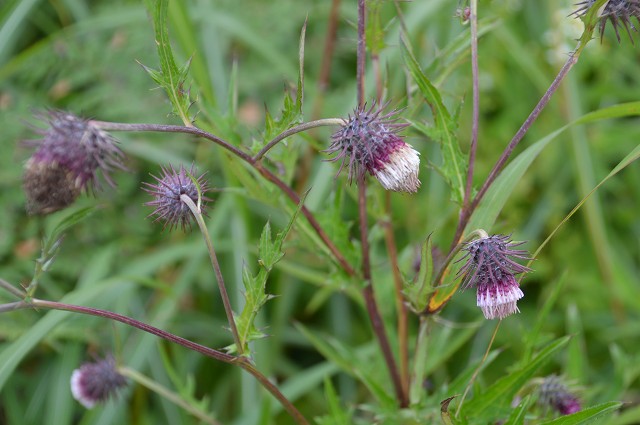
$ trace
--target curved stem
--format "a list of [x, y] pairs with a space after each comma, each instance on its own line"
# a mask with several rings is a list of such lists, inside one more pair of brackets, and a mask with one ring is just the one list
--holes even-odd
[[216, 279], [229, 325], [238, 354], [242, 355], [244, 351], [244, 347], [238, 332], [234, 317], [233, 312], [224, 281], [213, 245], [212, 241], [205, 223], [200, 209], [195, 204], [188, 195], [182, 194], [180, 198], [189, 208], [194, 216], [205, 241], [210, 258], [212, 267], [216, 276]]
[[124, 123], [119, 123], [91, 120], [89, 123], [98, 127], [103, 130], [110, 131], [133, 131], [156, 132], [181, 133], [192, 134], [209, 140], [223, 147], [248, 163], [252, 163], [252, 157], [228, 142], [208, 132], [192, 126], [188, 127], [172, 125], [152, 124], [144, 124], [134, 123], [130, 124]]
[[124, 366], [118, 367], [118, 372], [122, 375], [145, 387], [151, 391], [163, 397], [197, 418], [204, 423], [211, 425], [222, 425], [202, 409], [186, 401], [178, 394], [172, 391], [153, 380], [135, 370]]
[[[281, 393], [277, 387], [252, 364], [248, 358], [230, 355], [196, 343], [129, 317], [105, 310], [37, 299], [33, 299], [30, 303], [23, 301], [16, 303], [10, 303], [14, 305], [13, 310], [32, 308], [41, 308], [73, 312], [83, 314], [101, 317], [117, 321], [144, 331], [197, 352], [211, 358], [230, 364], [236, 365], [249, 372], [282, 404], [285, 409], [299, 425], [309, 425], [309, 423], [290, 401]], [[0, 311], [4, 310], [0, 306]]]
[[323, 119], [307, 122], [291, 128], [278, 135], [263, 147], [252, 159], [255, 162], [259, 161], [266, 153], [278, 143], [291, 135], [305, 131], [314, 128], [323, 126], [342, 125], [345, 123], [344, 119], [338, 118], [326, 118], [328, 119]]
[[297, 423], [303, 425], [309, 425], [309, 423], [306, 419], [284, 395], [280, 391], [277, 387], [252, 364], [247, 361], [239, 362], [239, 366], [249, 373], [253, 375], [262, 385], [266, 389], [277, 399]]
[[360, 107], [364, 106], [365, 100], [365, 72], [366, 50], [365, 28], [366, 18], [366, 0], [358, 0], [358, 30], [357, 53], [357, 67], [356, 71], [357, 85], [357, 100]]
[[[209, 140], [219, 145], [244, 161], [254, 168], [264, 177], [273, 183], [279, 188], [296, 204], [300, 204], [300, 197], [288, 185], [267, 169], [258, 161], [254, 161], [253, 157], [240, 150], [226, 141], [212, 134], [200, 129], [193, 127], [152, 124], [134, 124], [116, 123], [100, 121], [90, 121], [90, 123], [104, 130], [117, 131], [138, 131], [161, 132], [170, 132], [192, 134]], [[344, 256], [326, 234], [312, 212], [303, 205], [301, 211], [316, 232], [325, 244], [345, 272], [351, 276], [357, 275], [355, 271], [350, 265]]]
[[513, 152], [542, 111], [547, 105], [553, 95], [557, 90], [561, 83], [573, 66], [577, 63], [581, 51], [580, 46], [569, 57], [550, 86], [503, 152], [470, 205], [464, 216], [461, 215], [451, 247], [452, 250], [460, 239], [471, 216], [486, 193], [500, 173]]

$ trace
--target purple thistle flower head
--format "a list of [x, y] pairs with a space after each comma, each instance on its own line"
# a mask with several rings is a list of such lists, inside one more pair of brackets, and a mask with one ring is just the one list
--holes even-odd
[[[640, 0], [609, 0], [599, 13], [599, 29], [601, 37], [601, 41], [608, 21], [610, 21], [614, 29], [618, 42], [620, 42], [619, 26], [623, 26], [633, 44], [633, 40], [630, 29], [637, 31], [630, 18], [635, 18], [638, 23], [640, 23]], [[575, 4], [579, 8], [572, 14], [576, 17], [584, 16], [594, 4], [596, 0], [585, 0]]]
[[177, 172], [173, 165], [163, 169], [160, 177], [153, 176], [157, 184], [145, 183], [143, 189], [155, 198], [151, 201], [144, 204], [156, 208], [149, 216], [156, 215], [155, 221], [163, 221], [165, 229], [168, 225], [170, 230], [179, 225], [185, 230], [190, 226], [193, 215], [187, 204], [181, 199], [181, 195], [187, 195], [195, 205], [201, 204], [201, 209], [204, 210], [205, 203], [211, 200], [203, 196], [208, 190], [208, 183], [204, 177], [205, 173], [197, 177], [194, 165], [193, 164], [188, 172], [182, 165]]
[[346, 164], [348, 168], [349, 182], [366, 172], [376, 177], [383, 187], [387, 190], [415, 193], [421, 184], [418, 178], [419, 168], [419, 153], [406, 143], [397, 133], [409, 124], [397, 123], [396, 110], [382, 115], [383, 108], [377, 108], [374, 103], [367, 111], [366, 106], [357, 108], [341, 128], [332, 135], [332, 143], [325, 152], [331, 154], [338, 153], [331, 161], [342, 160], [339, 173]]
[[502, 319], [519, 311], [516, 302], [524, 296], [514, 275], [530, 271], [530, 269], [515, 262], [513, 258], [528, 259], [526, 251], [513, 248], [525, 242], [514, 243], [509, 240], [509, 236], [503, 235], [494, 235], [480, 238], [466, 244], [464, 248], [467, 252], [459, 261], [467, 260], [458, 273], [462, 278], [462, 289], [477, 287], [477, 306], [481, 308], [486, 319]]
[[85, 363], [80, 368], [73, 371], [70, 382], [72, 395], [79, 402], [87, 409], [93, 408], [96, 404], [104, 402], [108, 399], [116, 394], [118, 390], [127, 385], [126, 379], [117, 371], [114, 358], [110, 356], [106, 358], [92, 363]]
[[579, 400], [569, 389], [557, 375], [551, 375], [543, 379], [538, 389], [538, 403], [545, 408], [554, 410], [562, 415], [569, 415], [577, 412], [581, 410], [581, 404]]
[[71, 205], [82, 191], [91, 191], [100, 187], [97, 177], [97, 171], [101, 170], [103, 177], [111, 187], [115, 185], [109, 174], [114, 169], [125, 169], [122, 163], [123, 155], [114, 138], [90, 122], [63, 111], [50, 111], [46, 114], [42, 114], [38, 117], [47, 121], [48, 128], [37, 131], [43, 135], [43, 139], [26, 141], [24, 145], [37, 148], [25, 165], [23, 184], [27, 199], [27, 211], [31, 214], [49, 214]]

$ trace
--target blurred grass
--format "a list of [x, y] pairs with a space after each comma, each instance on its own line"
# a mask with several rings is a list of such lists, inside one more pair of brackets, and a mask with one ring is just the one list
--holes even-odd
[[[82, 303], [124, 313], [208, 345], [220, 347], [231, 342], [200, 235], [163, 232], [148, 219], [140, 184], [164, 164], [197, 162], [218, 189], [208, 221], [237, 312], [242, 307], [241, 265], [255, 269], [256, 244], [266, 219], [279, 230], [291, 214], [276, 197], [268, 203], [242, 188], [226, 156], [210, 145], [184, 135], [118, 134], [131, 172], [117, 175], [118, 190], [101, 190], [96, 197], [83, 197], [77, 206], [100, 205], [95, 214], [69, 232], [51, 272], [43, 276], [40, 295], [54, 299], [84, 295]], [[27, 125], [34, 110], [59, 107], [86, 117], [125, 122], [179, 123], [168, 102], [137, 62], [157, 66], [152, 27], [141, 1], [13, 0], [0, 5], [0, 122], [4, 141], [0, 161], [0, 268], [3, 278], [17, 284], [29, 282], [42, 235], [40, 229], [68, 212], [41, 219], [25, 216], [21, 185], [22, 165], [29, 153], [18, 141], [35, 137]], [[494, 346], [503, 350], [479, 376], [480, 385], [492, 384], [526, 356], [563, 335], [573, 335], [569, 345], [542, 370], [546, 373], [563, 373], [581, 383], [586, 406], [618, 399], [630, 403], [613, 424], [637, 423], [639, 398], [640, 226], [640, 169], [634, 163], [610, 181], [561, 230], [539, 256], [524, 283], [526, 297], [519, 305], [522, 313], [503, 322]], [[345, 116], [355, 107], [355, 1], [342, 1], [334, 61], [327, 91], [321, 95], [317, 85], [331, 1], [171, 1], [170, 35], [180, 63], [192, 57], [191, 88], [199, 121], [215, 129], [219, 135], [247, 147], [262, 136], [265, 108], [277, 116], [285, 90], [295, 89], [299, 30], [308, 15], [305, 66], [305, 120], [310, 120], [315, 99], [324, 95], [321, 117]], [[161, 344], [179, 377], [194, 377], [196, 397], [209, 397], [212, 409], [224, 424], [292, 423], [248, 375], [119, 325], [66, 313], [26, 311], [0, 315], [0, 383], [0, 422], [14, 424], [198, 423], [179, 408], [138, 386], [104, 407], [87, 412], [72, 400], [67, 388], [70, 371], [93, 353], [115, 351], [124, 363], [168, 387], [173, 386], [160, 355]], [[350, 348], [376, 381], [387, 379], [379, 354], [372, 349], [368, 322], [353, 283], [331, 268], [299, 229], [288, 242], [287, 256], [271, 276], [269, 292], [280, 296], [267, 304], [258, 321], [272, 337], [254, 343], [257, 366], [276, 379], [308, 417], [327, 414], [324, 379], [331, 377], [343, 406], [372, 403], [372, 395], [336, 365], [326, 361], [293, 324], [329, 334]], [[480, 17], [493, 26], [480, 40], [481, 119], [476, 184], [480, 182], [552, 79], [574, 43], [569, 0], [481, 2]], [[639, 143], [640, 119], [634, 117], [596, 122], [572, 129], [546, 148], [517, 185], [490, 232], [514, 233], [532, 252], [585, 194]], [[638, 99], [640, 51], [626, 39], [618, 46], [609, 27], [602, 43], [591, 42], [571, 76], [533, 127], [517, 153], [585, 112]], [[456, 2], [434, 0], [400, 4], [415, 54], [428, 76], [436, 81], [450, 111], [460, 106], [459, 139], [465, 152], [470, 138], [471, 91], [467, 29], [452, 17]], [[422, 190], [415, 196], [393, 195], [393, 217], [403, 273], [411, 279], [416, 247], [432, 232], [435, 245], [447, 249], [458, 215], [444, 180], [427, 164], [421, 169]], [[471, 291], [456, 295], [434, 327], [427, 399], [441, 397], [443, 389], [483, 355], [493, 326], [485, 322], [475, 334], [455, 327], [475, 322], [479, 316]], [[314, 152], [305, 189], [312, 187], [307, 204], [329, 221], [341, 219], [334, 231], [357, 237], [354, 187], [339, 191], [346, 178], [334, 179], [335, 165], [319, 161], [325, 156]], [[386, 46], [381, 55], [386, 91], [393, 104], [408, 105], [406, 113], [413, 121], [432, 121], [425, 104], [407, 96], [407, 81], [399, 46], [400, 21], [391, 2], [382, 7]], [[391, 274], [379, 226], [372, 220], [371, 244], [376, 288], [380, 301], [392, 298]], [[422, 154], [423, 164], [441, 162], [437, 144], [411, 129], [407, 138]], [[371, 216], [383, 218], [381, 190], [373, 188]], [[312, 146], [326, 148], [330, 130], [321, 129], [310, 136]], [[285, 148], [303, 156], [308, 139], [290, 140]], [[380, 303], [385, 319], [392, 323], [394, 303]], [[367, 75], [367, 92], [374, 94], [373, 73]], [[18, 347], [26, 348], [21, 356], [8, 360]], [[534, 325], [539, 332], [534, 341], [527, 338]]]

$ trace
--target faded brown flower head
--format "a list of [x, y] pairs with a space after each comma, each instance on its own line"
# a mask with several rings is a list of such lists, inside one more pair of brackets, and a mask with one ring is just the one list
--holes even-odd
[[[599, 31], [602, 39], [607, 22], [610, 22], [614, 29], [618, 42], [620, 42], [619, 26], [623, 26], [633, 44], [633, 40], [631, 30], [638, 31], [631, 21], [633, 17], [640, 25], [640, 0], [609, 0], [599, 13]], [[572, 15], [579, 17], [586, 15], [591, 7], [595, 4], [596, 0], [584, 0], [575, 5], [579, 7]]]
[[[203, 196], [209, 188], [204, 173], [197, 177], [195, 167], [193, 164], [188, 172], [182, 165], [177, 171], [173, 166], [162, 168], [162, 176], [151, 176], [156, 180], [156, 184], [144, 183], [143, 189], [153, 196], [153, 200], [144, 204], [156, 208], [149, 216], [156, 215], [155, 221], [164, 221], [164, 229], [168, 226], [170, 230], [179, 225], [185, 230], [190, 226], [193, 215], [187, 204], [181, 198], [182, 194], [188, 196], [197, 206], [200, 201], [203, 214], [206, 202], [211, 200]], [[202, 196], [199, 200], [198, 188]]]
[[46, 129], [38, 131], [45, 137], [38, 140], [25, 141], [25, 145], [36, 148], [36, 150], [26, 163], [23, 179], [23, 185], [27, 200], [27, 211], [31, 214], [48, 214], [67, 207], [84, 191], [92, 191], [100, 186], [96, 176], [99, 169], [110, 187], [115, 185], [109, 173], [115, 169], [124, 169], [122, 162], [123, 154], [112, 137], [88, 121], [63, 111], [51, 111], [38, 116], [49, 124]]
[[332, 154], [337, 154], [331, 161], [342, 161], [339, 172], [347, 164], [349, 182], [367, 172], [376, 177], [382, 186], [387, 190], [407, 192], [416, 192], [421, 185], [418, 177], [420, 160], [418, 152], [405, 142], [397, 133], [409, 124], [397, 123], [396, 110], [382, 115], [382, 108], [377, 109], [375, 104], [367, 110], [365, 106], [356, 108], [353, 115], [346, 120], [341, 128], [332, 135], [332, 143], [325, 152]]

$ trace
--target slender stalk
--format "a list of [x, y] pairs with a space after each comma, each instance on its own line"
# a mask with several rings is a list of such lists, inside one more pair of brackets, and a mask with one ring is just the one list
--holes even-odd
[[[265, 178], [273, 183], [279, 188], [296, 204], [300, 204], [300, 197], [285, 183], [274, 174], [263, 166], [260, 162], [255, 161], [252, 157], [224, 140], [212, 134], [198, 128], [192, 127], [152, 124], [133, 124], [115, 123], [99, 121], [91, 121], [91, 123], [104, 130], [115, 131], [136, 131], [173, 132], [191, 134], [207, 139], [219, 145], [244, 161], [250, 165], [260, 173]], [[325, 244], [338, 263], [345, 271], [349, 275], [353, 276], [357, 273], [350, 265], [344, 256], [326, 234], [313, 214], [303, 204], [301, 211], [315, 231]]]
[[357, 53], [357, 68], [356, 72], [357, 84], [357, 100], [360, 107], [364, 106], [365, 100], [365, 72], [366, 50], [365, 28], [366, 20], [366, 0], [358, 0], [358, 30]]
[[323, 119], [307, 122], [294, 127], [287, 130], [277, 136], [268, 143], [252, 158], [253, 162], [257, 162], [272, 148], [278, 143], [288, 137], [294, 134], [306, 131], [310, 129], [323, 126], [342, 125], [345, 121], [341, 118], [330, 118], [326, 119]]
[[25, 298], [26, 294], [27, 293], [23, 290], [19, 289], [3, 279], [0, 278], [0, 287], [20, 299], [21, 299]]
[[228, 142], [208, 132], [193, 126], [162, 125], [162, 124], [117, 123], [92, 120], [90, 124], [94, 125], [103, 130], [110, 131], [130, 131], [153, 132], [178, 133], [183, 133], [195, 135], [211, 141], [223, 147], [245, 161], [251, 164], [253, 162], [250, 155], [242, 151]]
[[465, 214], [461, 215], [451, 247], [452, 250], [458, 242], [473, 212], [476, 208], [501, 171], [513, 152], [547, 104], [573, 66], [577, 63], [581, 51], [580, 46], [571, 54], [548, 89], [505, 149], [500, 157], [492, 169], [489, 175], [476, 195]]
[[122, 375], [131, 379], [137, 383], [145, 387], [168, 400], [181, 408], [201, 421], [210, 425], [220, 425], [220, 423], [208, 414], [197, 407], [187, 402], [178, 394], [161, 385], [157, 382], [134, 370], [127, 367], [122, 366], [118, 368], [118, 372]]
[[377, 338], [379, 344], [395, 389], [397, 398], [402, 408], [408, 406], [408, 399], [403, 386], [397, 366], [385, 329], [383, 321], [378, 308], [372, 283], [368, 239], [368, 229], [366, 205], [366, 192], [365, 177], [364, 173], [360, 173], [358, 177], [359, 198], [358, 202], [359, 210], [360, 234], [361, 236], [363, 277], [365, 282], [365, 286], [363, 292], [368, 315], [374, 332]]
[[[282, 404], [285, 409], [299, 425], [309, 425], [309, 423], [295, 407], [280, 391], [277, 387], [252, 364], [248, 358], [230, 355], [199, 344], [126, 316], [105, 310], [68, 304], [37, 299], [32, 299], [31, 303], [23, 301], [15, 303], [11, 303], [13, 306], [12, 310], [34, 308], [39, 308], [66, 311], [111, 319], [139, 329], [207, 356], [225, 363], [237, 365], [251, 374]], [[0, 305], [0, 312], [5, 311]]]
[[400, 374], [404, 394], [409, 394], [410, 375], [409, 368], [408, 337], [408, 311], [402, 291], [403, 287], [403, 281], [398, 264], [398, 259], [397, 250], [391, 217], [391, 192], [385, 191], [385, 208], [387, 215], [387, 219], [383, 222], [383, 226], [385, 237], [385, 242], [392, 270], [394, 285], [394, 290], [397, 314], [397, 325], [399, 352]]
[[461, 398], [457, 408], [455, 416], [458, 417], [461, 410], [463, 404], [470, 389], [478, 375], [480, 371], [490, 352], [491, 348], [496, 336], [502, 320], [499, 320], [495, 328], [486, 350], [481, 360], [469, 381]]
[[244, 345], [239, 335], [235, 321], [231, 305], [219, 264], [211, 239], [200, 209], [191, 199], [188, 195], [182, 194], [180, 198], [189, 208], [194, 216], [205, 241], [210, 258], [211, 264], [213, 268], [227, 318], [228, 323], [239, 355], [243, 355], [244, 351]]
[[310, 425], [306, 419], [284, 395], [280, 391], [275, 384], [274, 384], [265, 376], [252, 364], [247, 361], [243, 361], [238, 365], [243, 369], [254, 376], [262, 385], [266, 389], [278, 400], [296, 422], [301, 425]]
[[470, 17], [471, 49], [472, 87], [473, 95], [472, 127], [467, 175], [464, 198], [460, 215], [460, 221], [466, 221], [472, 193], [474, 168], [477, 150], [479, 126], [479, 78], [478, 55], [478, 29], [477, 12], [478, 0], [470, 0]]

